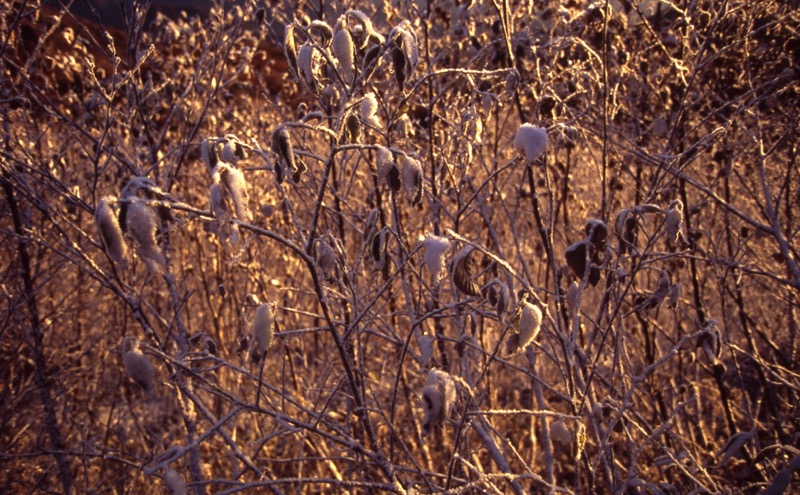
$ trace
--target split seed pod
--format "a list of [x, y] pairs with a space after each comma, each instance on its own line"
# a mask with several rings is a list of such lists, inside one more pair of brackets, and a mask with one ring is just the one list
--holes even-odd
[[320, 58], [320, 54], [312, 45], [304, 44], [299, 49], [297, 57], [298, 70], [301, 77], [306, 83], [311, 91], [316, 94], [319, 89], [319, 84], [317, 80]]
[[256, 310], [251, 329], [252, 337], [250, 348], [250, 353], [251, 359], [255, 362], [260, 362], [270, 345], [273, 339], [273, 332], [274, 318], [272, 312], [271, 304], [265, 303], [260, 305]]
[[469, 296], [476, 296], [480, 295], [480, 288], [473, 279], [474, 262], [471, 258], [471, 254], [474, 248], [469, 245], [461, 250], [459, 254], [455, 257], [450, 266], [451, 273], [454, 286], [462, 293]]
[[683, 205], [681, 201], [676, 199], [671, 202], [666, 217], [666, 227], [667, 244], [670, 249], [672, 249], [678, 244], [688, 244], [685, 232], [685, 227], [683, 221]]
[[311, 22], [308, 28], [310, 32], [319, 34], [322, 41], [321, 44], [325, 47], [329, 47], [333, 38], [334, 34], [332, 29], [328, 23], [322, 20], [315, 20]]
[[407, 20], [403, 22], [394, 29], [390, 35], [394, 45], [392, 52], [392, 58], [396, 79], [402, 91], [406, 82], [414, 71], [417, 65], [419, 57], [418, 45], [416, 35]]
[[450, 416], [452, 408], [455, 403], [455, 383], [452, 377], [446, 372], [439, 370], [430, 370], [428, 374], [427, 384], [423, 389], [423, 409], [424, 415], [422, 428], [424, 436], [430, 434], [446, 420]]
[[271, 147], [273, 152], [277, 155], [278, 159], [276, 163], [276, 179], [279, 183], [283, 181], [283, 171], [282, 164], [287, 167], [292, 175], [298, 174], [299, 170], [295, 160], [294, 152], [290, 135], [286, 129], [282, 124], [273, 131], [271, 139]]
[[509, 353], [514, 353], [524, 350], [536, 337], [540, 331], [542, 319], [542, 313], [539, 307], [528, 301], [524, 296], [514, 316], [515, 323], [518, 329], [518, 335], [516, 339], [509, 339], [507, 344]]
[[342, 126], [341, 133], [339, 137], [339, 143], [342, 144], [348, 144], [346, 143], [354, 144], [359, 142], [361, 134], [361, 124], [357, 115], [351, 112], [347, 114], [344, 120], [344, 125]]
[[95, 214], [95, 223], [100, 235], [103, 244], [109, 257], [123, 269], [127, 268], [127, 246], [125, 242], [123, 234], [113, 207], [116, 203], [116, 199], [112, 196], [108, 196], [99, 201]]
[[285, 29], [284, 48], [284, 52], [290, 69], [295, 77], [299, 77], [298, 61], [297, 50], [294, 36], [295, 26], [293, 23], [287, 25]]
[[506, 311], [510, 300], [510, 292], [508, 286], [496, 278], [481, 289], [481, 294], [495, 309], [498, 318], [502, 318]]
[[378, 103], [374, 93], [371, 92], [366, 94], [360, 104], [361, 120], [370, 126], [375, 127], [381, 127], [380, 122], [376, 115], [378, 108]]
[[166, 260], [156, 240], [156, 236], [158, 228], [158, 217], [155, 211], [143, 200], [137, 197], [132, 197], [129, 201], [126, 211], [126, 231], [137, 243], [137, 254], [153, 273], [161, 273], [161, 267], [166, 267]]
[[389, 186], [392, 191], [398, 191], [402, 184], [400, 177], [400, 171], [395, 162], [392, 152], [388, 149], [380, 145], [377, 145], [377, 167], [379, 179], [385, 181]]
[[147, 394], [151, 393], [155, 389], [154, 370], [153, 365], [149, 360], [139, 349], [139, 344], [137, 340], [130, 336], [123, 339], [122, 352], [124, 369], [131, 379], [132, 379], [144, 389]]

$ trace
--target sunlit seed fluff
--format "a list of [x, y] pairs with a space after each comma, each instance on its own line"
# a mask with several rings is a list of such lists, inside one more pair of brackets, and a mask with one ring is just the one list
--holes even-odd
[[252, 220], [252, 214], [249, 208], [249, 202], [248, 185], [242, 171], [236, 167], [220, 162], [217, 167], [221, 172], [223, 183], [227, 188], [234, 205], [236, 216], [239, 220], [248, 221]]
[[350, 32], [343, 26], [334, 36], [332, 46], [333, 52], [338, 62], [340, 72], [346, 83], [351, 83], [353, 79], [354, 69], [354, 57], [355, 49]]
[[285, 126], [281, 125], [274, 130], [271, 137], [271, 147], [273, 152], [278, 156], [278, 160], [286, 166], [288, 167], [290, 173], [294, 174], [298, 170], [295, 160], [291, 137]]
[[519, 349], [522, 350], [530, 344], [535, 339], [539, 332], [542, 319], [542, 312], [537, 306], [527, 301], [521, 301], [521, 313], [519, 323]]
[[251, 356], [256, 360], [259, 360], [270, 346], [273, 339], [273, 331], [274, 319], [271, 306], [268, 302], [258, 306], [253, 319], [251, 330], [252, 337], [250, 351]]
[[433, 283], [435, 284], [439, 282], [442, 273], [444, 269], [444, 261], [445, 255], [451, 246], [451, 242], [445, 237], [430, 235], [421, 244], [425, 250], [424, 259], [425, 265], [431, 273]]
[[236, 136], [232, 135], [226, 135], [225, 141], [222, 146], [221, 154], [221, 159], [226, 162], [231, 164], [235, 164], [245, 155], [241, 144]]
[[360, 104], [361, 120], [370, 126], [379, 128], [381, 125], [379, 120], [376, 115], [378, 108], [378, 103], [374, 93], [370, 92], [365, 95]]
[[570, 432], [566, 426], [563, 420], [559, 419], [551, 424], [550, 429], [550, 435], [552, 440], [564, 447], [568, 446], [571, 442], [572, 436]]
[[187, 491], [186, 485], [183, 479], [179, 473], [173, 469], [169, 468], [171, 469], [167, 469], [164, 475], [164, 482], [169, 491], [171, 495], [186, 495]]
[[683, 219], [683, 205], [681, 201], [676, 199], [671, 202], [666, 217], [665, 226], [668, 246], [672, 247], [679, 242], [685, 242]]
[[102, 242], [110, 258], [122, 268], [127, 268], [127, 246], [115, 212], [113, 206], [116, 202], [116, 198], [109, 196], [100, 200], [95, 213], [95, 220], [96, 226], [100, 234]]
[[524, 156], [527, 162], [532, 162], [538, 158], [545, 150], [547, 146], [547, 135], [546, 130], [529, 124], [522, 124], [518, 129], [514, 142], [514, 147], [517, 152]]
[[361, 11], [356, 9], [347, 11], [345, 15], [353, 18], [361, 25], [364, 35], [364, 41], [360, 49], [364, 49], [370, 41], [371, 41], [377, 44], [381, 44], [385, 41], [382, 35], [381, 35], [374, 30], [371, 20], [368, 15]]
[[442, 391], [443, 403], [443, 412], [446, 420], [450, 416], [452, 408], [455, 404], [456, 395], [455, 382], [450, 374], [442, 370], [434, 369], [429, 371], [427, 381], [427, 385], [435, 385]]
[[290, 69], [295, 75], [299, 75], [297, 50], [294, 35], [295, 26], [293, 23], [287, 25], [285, 29], [284, 48], [284, 52]]
[[430, 385], [426, 385], [423, 389], [423, 414], [422, 431], [424, 435], [428, 435], [432, 433], [436, 427], [443, 422], [443, 406], [444, 400], [442, 392], [436, 386]]
[[422, 198], [423, 192], [423, 172], [422, 167], [419, 161], [409, 156], [405, 156], [403, 163], [402, 178], [403, 186], [408, 195], [409, 202], [413, 205], [419, 204]]
[[333, 31], [329, 24], [322, 20], [313, 20], [309, 26], [309, 30], [310, 32], [319, 34], [322, 42], [322, 45], [326, 47], [329, 46], [334, 35]]
[[299, 48], [297, 59], [298, 67], [301, 77], [306, 83], [312, 91], [316, 93], [319, 89], [319, 85], [317, 79], [317, 68], [320, 55], [312, 45], [304, 44]]
[[127, 206], [126, 223], [127, 233], [137, 242], [137, 253], [147, 265], [150, 270], [154, 272], [160, 272], [160, 268], [156, 264], [162, 267], [166, 267], [166, 260], [160, 248], [157, 243], [156, 237], [158, 226], [158, 217], [155, 211], [143, 200], [136, 197], [131, 197]]
[[123, 362], [124, 368], [129, 377], [142, 387], [147, 393], [151, 393], [154, 389], [155, 385], [155, 374], [153, 365], [145, 355], [140, 351], [138, 341], [132, 337], [125, 337], [123, 340], [122, 350]]

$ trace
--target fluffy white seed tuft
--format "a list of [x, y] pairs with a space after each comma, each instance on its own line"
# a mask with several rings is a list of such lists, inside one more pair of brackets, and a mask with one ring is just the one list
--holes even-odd
[[138, 341], [132, 337], [125, 337], [123, 341], [122, 349], [124, 369], [131, 379], [132, 379], [144, 389], [147, 394], [151, 393], [155, 389], [154, 370], [153, 365], [145, 355], [140, 351]]
[[338, 62], [340, 71], [343, 78], [348, 84], [352, 82], [354, 71], [354, 59], [355, 49], [351, 34], [347, 29], [343, 27], [334, 36], [332, 46], [333, 52]]
[[525, 156], [526, 162], [532, 162], [538, 158], [545, 150], [547, 146], [547, 133], [544, 129], [528, 124], [522, 124], [518, 130], [514, 142], [514, 147], [517, 152]]
[[434, 285], [439, 282], [441, 275], [444, 270], [444, 261], [445, 255], [451, 246], [451, 242], [445, 237], [430, 235], [422, 241], [421, 245], [425, 249], [424, 260], [426, 266], [431, 273]]
[[110, 258], [122, 268], [127, 268], [127, 246], [113, 206], [116, 202], [116, 198], [109, 196], [100, 200], [95, 213], [95, 222], [106, 250]]
[[157, 242], [156, 237], [158, 226], [158, 217], [155, 211], [143, 200], [137, 197], [131, 197], [127, 206], [126, 221], [126, 231], [137, 242], [137, 254], [153, 273], [160, 273], [166, 265], [166, 260]]
[[250, 350], [251, 359], [255, 361], [260, 361], [264, 354], [271, 344], [273, 337], [273, 331], [274, 319], [271, 306], [268, 302], [258, 306], [253, 319], [251, 331], [252, 335]]

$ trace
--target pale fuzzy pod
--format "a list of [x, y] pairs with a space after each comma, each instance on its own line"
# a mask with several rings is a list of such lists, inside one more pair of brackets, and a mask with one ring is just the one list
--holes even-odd
[[346, 12], [345, 15], [354, 18], [361, 26], [364, 33], [364, 40], [363, 45], [359, 47], [362, 49], [366, 47], [370, 40], [372, 40], [377, 44], [381, 44], [385, 41], [382, 35], [381, 35], [374, 30], [371, 20], [368, 15], [362, 11], [353, 9]]
[[521, 312], [519, 324], [519, 347], [521, 350], [528, 346], [537, 336], [540, 329], [542, 318], [542, 312], [537, 306], [527, 301], [521, 301]]
[[407, 113], [403, 113], [398, 119], [397, 124], [398, 133], [402, 138], [406, 138], [410, 137], [413, 130], [413, 125]]
[[412, 205], [418, 205], [421, 201], [424, 190], [423, 183], [423, 174], [422, 167], [419, 161], [411, 157], [406, 155], [403, 162], [402, 179], [402, 184], [408, 195], [409, 200]]
[[560, 419], [551, 424], [550, 431], [550, 435], [553, 441], [558, 442], [561, 446], [565, 447], [569, 445], [572, 439], [572, 436], [570, 432], [567, 428], [563, 420]]
[[354, 59], [355, 49], [350, 32], [343, 26], [334, 36], [332, 46], [333, 52], [338, 62], [342, 77], [347, 83], [351, 83], [353, 79], [354, 69]]
[[466, 246], [457, 254], [451, 263], [450, 269], [454, 286], [461, 292], [469, 296], [476, 296], [480, 295], [480, 288], [473, 279], [473, 262], [471, 259], [471, 254], [474, 248], [470, 246]]
[[235, 135], [226, 135], [220, 155], [222, 160], [231, 164], [236, 164], [243, 155], [243, 149], [241, 143]]
[[294, 155], [293, 145], [292, 147], [291, 137], [285, 126], [279, 125], [273, 132], [271, 138], [271, 146], [272, 150], [278, 157], [279, 162], [276, 166], [276, 171], [277, 179], [279, 183], [283, 181], [283, 175], [279, 165], [282, 163], [288, 167], [291, 174], [295, 174], [298, 170]]
[[293, 23], [287, 25], [285, 29], [284, 50], [289, 67], [295, 75], [299, 75], [298, 60], [297, 50], [294, 36], [295, 26]]
[[574, 281], [570, 284], [566, 294], [566, 299], [567, 307], [569, 312], [574, 315], [580, 308], [580, 299], [581, 297], [579, 284]]
[[154, 374], [155, 376], [153, 365], [143, 353], [139, 349], [138, 341], [132, 337], [125, 337], [122, 346], [123, 360], [124, 368], [129, 377], [141, 386], [147, 393], [151, 393], [154, 389], [155, 385]]
[[217, 160], [216, 155], [213, 144], [208, 138], [201, 140], [200, 150], [201, 148], [201, 157], [204, 164], [209, 174], [213, 174], [213, 171], [216, 165]]
[[515, 137], [514, 143], [514, 147], [517, 152], [524, 156], [527, 162], [532, 162], [538, 158], [545, 150], [547, 146], [547, 134], [546, 130], [526, 123], [520, 126]]
[[137, 253], [147, 265], [150, 270], [157, 273], [161, 271], [157, 264], [162, 267], [166, 267], [166, 260], [156, 240], [156, 236], [158, 228], [158, 218], [156, 212], [142, 199], [134, 197], [129, 200], [127, 208], [126, 219], [126, 226], [128, 234], [133, 237], [137, 244]]
[[297, 57], [297, 62], [300, 75], [312, 91], [316, 93], [319, 87], [317, 80], [317, 72], [319, 63], [320, 55], [318, 51], [313, 46], [308, 44], [304, 44], [299, 49]]
[[444, 419], [448, 418], [455, 403], [456, 395], [455, 382], [450, 374], [444, 371], [435, 369], [429, 371], [427, 381], [427, 385], [435, 385], [442, 391]]
[[443, 406], [444, 400], [442, 392], [436, 386], [430, 385], [426, 385], [423, 389], [423, 416], [422, 431], [424, 435], [428, 435], [433, 432], [435, 428], [443, 422]]
[[186, 485], [183, 479], [179, 473], [172, 468], [166, 470], [164, 477], [164, 482], [169, 491], [171, 495], [186, 495], [187, 491]]
[[380, 128], [381, 124], [376, 115], [378, 108], [378, 103], [374, 93], [370, 92], [365, 95], [360, 104], [361, 120], [373, 127]]
[[335, 275], [336, 261], [336, 253], [329, 243], [323, 239], [319, 239], [316, 246], [316, 263], [320, 274], [324, 279], [329, 280]]
[[251, 357], [258, 362], [269, 347], [273, 338], [273, 332], [274, 318], [271, 306], [268, 302], [258, 306], [254, 316], [251, 329], [252, 337], [250, 351]]
[[669, 207], [666, 218], [666, 233], [668, 246], [672, 247], [679, 242], [685, 242], [686, 238], [684, 233], [683, 214], [683, 205], [681, 201], [676, 199], [672, 201]]
[[123, 234], [118, 222], [117, 216], [112, 205], [116, 204], [116, 197], [108, 196], [99, 201], [95, 214], [95, 222], [106, 250], [110, 258], [123, 269], [127, 267], [127, 246], [125, 242]]
[[326, 47], [329, 46], [334, 35], [333, 30], [328, 23], [322, 20], [313, 20], [309, 26], [309, 31], [318, 33], [322, 39], [322, 45]]
[[377, 168], [379, 181], [386, 182], [393, 191], [397, 191], [401, 186], [400, 171], [395, 163], [393, 154], [390, 150], [380, 145], [377, 145], [376, 160], [377, 158]]
[[220, 169], [220, 174], [223, 181], [223, 185], [227, 186], [228, 191], [233, 202], [236, 215], [239, 220], [249, 221], [253, 218], [249, 206], [249, 202], [248, 185], [242, 171], [236, 167], [220, 162], [217, 167]]
[[428, 364], [433, 354], [433, 344], [435, 339], [433, 335], [425, 333], [419, 338], [420, 352], [420, 357], [421, 363], [423, 370]]
[[444, 268], [444, 261], [445, 255], [452, 245], [450, 241], [445, 237], [433, 235], [429, 235], [421, 244], [425, 250], [424, 259], [425, 265], [431, 273], [434, 285], [439, 281]]

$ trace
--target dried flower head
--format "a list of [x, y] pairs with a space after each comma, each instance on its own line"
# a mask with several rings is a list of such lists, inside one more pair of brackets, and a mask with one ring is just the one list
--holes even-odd
[[524, 156], [527, 162], [532, 162], [538, 158], [545, 150], [547, 146], [547, 134], [546, 130], [529, 124], [522, 124], [518, 129], [514, 142], [514, 147], [517, 152]]
[[123, 269], [127, 268], [127, 246], [114, 209], [117, 202], [116, 198], [112, 196], [107, 196], [99, 201], [95, 214], [95, 223], [101, 237], [102, 242], [109, 257]]

